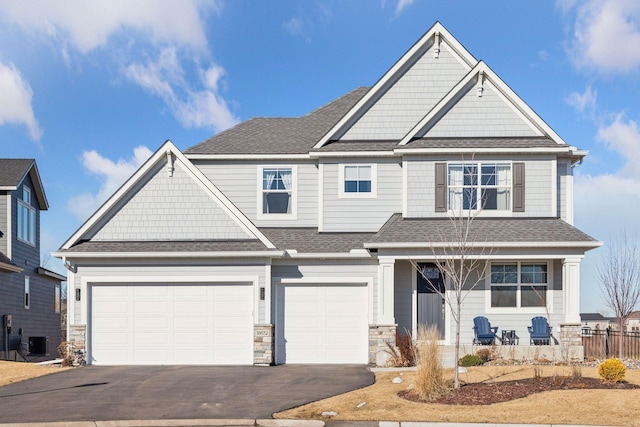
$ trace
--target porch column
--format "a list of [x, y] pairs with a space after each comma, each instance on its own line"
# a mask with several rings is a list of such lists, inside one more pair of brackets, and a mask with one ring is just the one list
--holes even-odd
[[581, 257], [571, 257], [563, 259], [563, 291], [564, 301], [565, 323], [580, 323], [580, 267]]
[[378, 288], [378, 324], [389, 325], [395, 324], [394, 309], [394, 291], [395, 259], [391, 258], [379, 258]]

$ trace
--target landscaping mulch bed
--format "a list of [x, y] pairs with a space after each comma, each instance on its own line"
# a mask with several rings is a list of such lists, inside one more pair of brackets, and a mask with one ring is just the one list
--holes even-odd
[[576, 379], [564, 377], [542, 377], [500, 382], [466, 384], [455, 390], [451, 390], [449, 394], [433, 401], [420, 400], [416, 393], [412, 390], [407, 390], [397, 393], [399, 397], [416, 402], [455, 405], [486, 405], [514, 400], [544, 391], [580, 389], [638, 389], [640, 386], [629, 383], [616, 383], [604, 382], [599, 379], [585, 377]]

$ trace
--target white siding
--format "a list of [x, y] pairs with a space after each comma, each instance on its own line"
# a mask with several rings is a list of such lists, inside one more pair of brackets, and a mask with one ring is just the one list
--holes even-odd
[[216, 200], [188, 175], [180, 163], [175, 162], [173, 176], [169, 176], [164, 165], [120, 208], [91, 239], [97, 241], [111, 240], [122, 241], [211, 239], [245, 239], [250, 237], [227, 212], [222, 209]]
[[570, 190], [572, 187], [573, 175], [573, 171], [568, 160], [559, 160], [557, 165], [558, 183], [558, 192], [557, 196], [558, 210], [558, 216], [570, 224], [573, 224], [572, 209], [573, 200], [572, 199], [573, 195]]
[[[200, 161], [193, 162], [225, 195], [235, 205], [255, 224], [259, 227], [317, 227], [318, 175], [318, 167], [312, 163], [300, 163], [266, 162], [265, 163], [229, 161], [220, 162]], [[297, 195], [297, 219], [280, 219], [276, 220], [258, 219], [259, 193], [262, 177], [258, 172], [261, 165], [268, 166], [278, 165], [283, 167], [290, 166], [296, 166], [297, 178], [293, 185]]]
[[431, 109], [467, 72], [468, 68], [453, 56], [447, 44], [443, 41], [439, 58], [434, 58], [432, 49], [427, 50], [384, 94], [340, 139], [347, 140], [400, 139], [421, 119], [428, 113]]
[[491, 84], [485, 83], [482, 96], [478, 98], [475, 86], [471, 87], [467, 93], [451, 107], [435, 125], [426, 132], [426, 137], [478, 137], [539, 136], [540, 134], [534, 131], [506, 100], [499, 96]]
[[[393, 213], [402, 212], [402, 168], [399, 163], [381, 162], [377, 164], [377, 198], [339, 198], [339, 187], [344, 184], [339, 181], [339, 165], [335, 163], [324, 163], [324, 179], [323, 188], [324, 194], [323, 223], [323, 231], [328, 232], [333, 231], [356, 232], [378, 231], [381, 226], [390, 218]], [[370, 164], [363, 160], [362, 164]]]

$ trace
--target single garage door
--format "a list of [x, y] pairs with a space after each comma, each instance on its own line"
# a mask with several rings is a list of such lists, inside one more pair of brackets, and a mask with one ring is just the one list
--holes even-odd
[[305, 285], [282, 285], [278, 286], [277, 305], [278, 321], [276, 328], [277, 343], [276, 352], [277, 363], [364, 363], [368, 363], [368, 293], [366, 285], [303, 284]]
[[91, 286], [91, 320], [90, 363], [100, 365], [120, 365], [124, 364], [145, 365], [176, 364], [253, 364], [253, 288], [250, 283], [243, 284], [121, 284], [100, 284]]

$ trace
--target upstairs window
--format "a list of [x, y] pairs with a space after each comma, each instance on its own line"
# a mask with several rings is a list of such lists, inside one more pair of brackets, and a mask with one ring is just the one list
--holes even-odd
[[294, 215], [294, 172], [292, 167], [264, 167], [262, 171], [261, 201], [262, 207], [261, 212], [263, 216], [281, 215], [290, 216]]
[[362, 197], [376, 197], [376, 182], [377, 168], [375, 164], [371, 165], [360, 165], [362, 164], [346, 165], [339, 165], [339, 196], [343, 198]]
[[31, 192], [28, 188], [23, 188], [22, 200], [18, 200], [17, 219], [18, 239], [29, 244], [35, 245], [35, 221], [35, 210], [31, 205]]
[[449, 164], [448, 169], [448, 178], [447, 182], [448, 192], [448, 208], [453, 211], [470, 210], [511, 211], [511, 165], [507, 163], [465, 163], [463, 164]]

